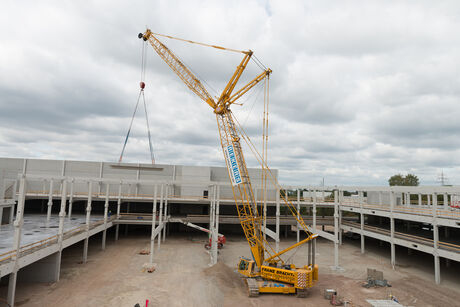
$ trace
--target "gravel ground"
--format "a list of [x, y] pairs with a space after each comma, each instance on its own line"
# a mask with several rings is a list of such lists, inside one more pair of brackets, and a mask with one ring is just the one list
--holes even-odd
[[[62, 262], [61, 279], [58, 283], [19, 283], [17, 290], [17, 306], [133, 306], [137, 303], [144, 307], [147, 298], [151, 306], [331, 306], [321, 295], [325, 288], [336, 288], [340, 296], [351, 302], [353, 306], [369, 306], [365, 299], [386, 299], [390, 294], [396, 296], [402, 304], [410, 306], [460, 306], [460, 276], [458, 263], [453, 263], [449, 269], [443, 268], [443, 281], [441, 287], [433, 283], [433, 262], [398, 250], [397, 257], [398, 265], [394, 271], [389, 263], [388, 247], [369, 244], [366, 254], [361, 255], [358, 244], [354, 241], [350, 240], [340, 247], [340, 264], [342, 269], [338, 271], [333, 270], [333, 246], [329, 241], [319, 240], [317, 246], [317, 261], [320, 267], [320, 279], [307, 298], [301, 299], [294, 296], [278, 295], [261, 295], [257, 298], [247, 298], [245, 284], [234, 270], [239, 256], [248, 256], [249, 250], [246, 241], [239, 237], [229, 237], [219, 256], [220, 261], [215, 267], [209, 267], [209, 256], [203, 247], [206, 240], [204, 236], [197, 235], [171, 236], [162, 244], [160, 252], [156, 254], [157, 270], [153, 273], [143, 272], [142, 265], [150, 260], [148, 255], [139, 255], [140, 250], [149, 248], [149, 239], [147, 235], [134, 234], [117, 241], [109, 241], [105, 252], [100, 250], [100, 237], [95, 237], [90, 240], [89, 262], [81, 265], [82, 245], [78, 244], [64, 250]], [[362, 287], [368, 267], [383, 271], [386, 279], [393, 285], [389, 288], [377, 288], [367, 289]], [[301, 265], [306, 257], [306, 248], [300, 248], [292, 257], [294, 263]], [[294, 243], [293, 238], [283, 239], [280, 248], [286, 247]], [[0, 289], [2, 297], [6, 297], [6, 286], [2, 285]]]

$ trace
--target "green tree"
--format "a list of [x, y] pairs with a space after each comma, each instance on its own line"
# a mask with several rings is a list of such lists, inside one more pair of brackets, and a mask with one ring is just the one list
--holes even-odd
[[418, 186], [419, 184], [419, 180], [417, 176], [413, 174], [408, 174], [405, 178], [405, 185], [408, 186]]
[[388, 181], [390, 186], [418, 186], [419, 184], [419, 180], [417, 176], [413, 174], [409, 174], [406, 176], [404, 176], [400, 174], [397, 174], [390, 177]]
[[390, 177], [388, 181], [390, 186], [404, 186], [404, 176], [401, 175], [401, 174], [397, 174]]

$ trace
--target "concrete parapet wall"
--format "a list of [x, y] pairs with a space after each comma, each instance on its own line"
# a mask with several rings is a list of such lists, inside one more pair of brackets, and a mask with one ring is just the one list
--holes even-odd
[[[227, 184], [229, 181], [226, 167], [188, 166], [177, 165], [122, 163], [78, 161], [7, 158], [0, 158], [0, 171], [8, 174], [9, 179], [16, 179], [18, 174], [22, 174], [49, 177], [55, 176], [60, 177], [114, 179], [138, 181], [173, 181], [190, 182], [190, 184], [171, 185], [169, 194], [177, 196], [189, 196], [202, 197], [209, 189], [209, 185], [214, 182]], [[123, 184], [121, 194], [142, 195], [153, 195], [153, 185]], [[29, 183], [28, 191], [49, 191], [51, 182], [35, 180]], [[250, 174], [253, 185], [260, 185], [262, 173], [260, 169], [249, 169]], [[84, 193], [88, 190], [87, 183], [79, 181], [74, 183], [74, 193]], [[231, 186], [222, 186], [221, 193], [221, 198], [233, 198]], [[61, 187], [60, 183], [54, 183], [52, 193], [59, 194]], [[114, 185], [110, 187], [110, 194], [118, 193], [118, 187]], [[276, 194], [273, 189], [268, 195], [268, 199], [275, 200]], [[101, 187], [97, 183], [93, 191], [100, 192]], [[271, 170], [277, 180], [278, 170]]]

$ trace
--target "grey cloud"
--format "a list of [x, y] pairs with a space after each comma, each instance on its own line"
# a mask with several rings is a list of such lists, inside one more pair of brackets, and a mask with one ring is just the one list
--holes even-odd
[[[187, 2], [179, 1], [89, 2], [84, 5], [74, 2], [26, 2], [8, 1], [0, 14], [0, 40], [0, 156], [12, 156], [116, 161], [120, 152], [137, 96], [140, 71], [141, 41], [135, 36], [147, 26], [157, 32], [238, 49], [251, 49], [273, 72], [271, 79], [269, 161], [274, 168], [279, 168], [282, 182], [318, 184], [324, 176], [327, 184], [387, 184], [388, 177], [397, 172], [413, 172], [420, 175], [423, 183], [433, 183], [441, 167], [451, 179], [451, 184], [459, 181], [459, 117], [460, 79], [457, 68], [460, 63], [460, 40], [458, 34], [460, 5], [455, 1], [434, 2], [430, 1], [326, 1], [320, 2], [288, 1], [236, 1], [229, 3], [211, 1]], [[146, 94], [155, 153], [159, 163], [179, 163], [197, 165], [224, 165], [214, 115], [208, 106], [191, 92], [151, 48], [147, 46]], [[216, 91], [210, 90], [213, 95], [221, 91], [241, 59], [242, 55], [161, 39]], [[233, 106], [234, 113], [259, 148], [261, 144], [263, 96], [247, 93], [243, 107]], [[132, 162], [149, 162], [144, 114], [141, 108], [135, 120], [125, 159]], [[236, 88], [241, 87], [261, 71], [251, 62]], [[246, 151], [248, 166], [257, 167], [257, 161]]]

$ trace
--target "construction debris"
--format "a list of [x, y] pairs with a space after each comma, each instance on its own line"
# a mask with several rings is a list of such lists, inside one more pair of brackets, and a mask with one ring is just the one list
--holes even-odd
[[141, 255], [149, 255], [150, 253], [151, 252], [145, 249], [142, 250], [138, 253]]
[[337, 291], [334, 289], [324, 289], [324, 298], [330, 300], [332, 296], [333, 295], [337, 295]]
[[342, 298], [337, 296], [336, 294], [332, 294], [331, 297], [330, 304], [334, 306], [342, 306], [343, 304], [343, 300]]
[[149, 273], [153, 273], [156, 269], [157, 264], [155, 263], [151, 264], [153, 263], [144, 263], [142, 271], [143, 272], [147, 271]]
[[343, 300], [341, 297], [337, 296], [337, 291], [334, 289], [324, 289], [324, 298], [330, 301], [330, 304], [334, 306], [339, 306], [343, 305]]
[[366, 288], [375, 287], [391, 287], [387, 280], [383, 278], [383, 272], [368, 268], [367, 271], [367, 282], [362, 286]]

